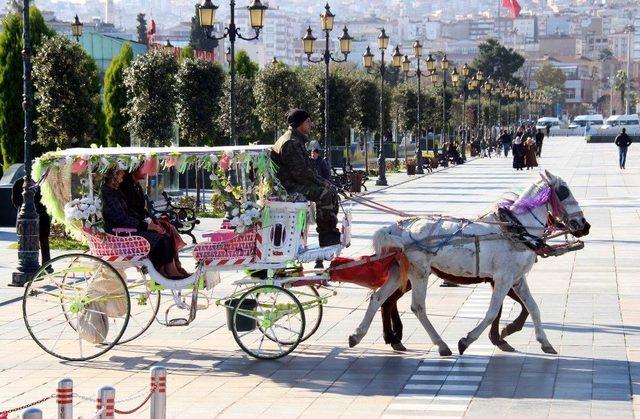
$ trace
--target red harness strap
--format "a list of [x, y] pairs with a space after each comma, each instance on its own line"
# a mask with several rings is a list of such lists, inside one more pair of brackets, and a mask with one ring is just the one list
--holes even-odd
[[397, 261], [401, 251], [394, 251], [381, 255], [362, 256], [356, 259], [338, 257], [332, 261], [329, 270], [330, 277], [331, 281], [345, 282], [367, 287], [372, 289], [376, 289], [383, 285], [389, 278], [389, 268], [393, 262]]

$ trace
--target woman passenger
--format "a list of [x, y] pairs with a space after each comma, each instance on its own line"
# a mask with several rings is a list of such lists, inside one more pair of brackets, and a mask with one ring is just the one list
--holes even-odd
[[118, 189], [123, 180], [125, 173], [122, 169], [111, 169], [107, 171], [101, 191], [103, 204], [103, 215], [106, 232], [113, 234], [113, 228], [129, 228], [136, 229], [134, 235], [143, 237], [150, 243], [151, 249], [148, 257], [157, 271], [166, 278], [177, 279], [184, 277], [175, 265], [173, 244], [170, 237], [163, 235], [164, 231], [161, 227], [153, 222], [149, 223], [129, 209], [123, 193]]

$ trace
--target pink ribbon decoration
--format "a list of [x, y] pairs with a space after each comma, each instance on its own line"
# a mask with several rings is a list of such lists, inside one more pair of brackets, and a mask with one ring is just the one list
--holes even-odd
[[80, 158], [77, 158], [72, 165], [72, 173], [79, 175], [81, 174], [87, 169], [88, 165], [88, 161], [84, 159]]
[[228, 170], [230, 166], [231, 160], [227, 155], [225, 155], [220, 159], [219, 164], [220, 168], [225, 172]]
[[146, 159], [140, 168], [140, 173], [144, 175], [153, 176], [157, 174], [158, 172], [158, 161], [155, 157], [151, 157]]
[[164, 162], [165, 168], [169, 168], [174, 167], [177, 165], [178, 159], [177, 157], [168, 157]]

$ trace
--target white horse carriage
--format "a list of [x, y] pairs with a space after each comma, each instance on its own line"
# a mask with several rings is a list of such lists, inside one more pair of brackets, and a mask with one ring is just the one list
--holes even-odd
[[[312, 205], [306, 201], [292, 201], [280, 187], [275, 175], [268, 148], [263, 146], [242, 147], [184, 148], [106, 148], [72, 149], [49, 153], [36, 161], [34, 171], [43, 181], [41, 187], [44, 202], [55, 220], [63, 222], [89, 245], [89, 253], [72, 253], [57, 257], [44, 264], [26, 286], [23, 305], [24, 320], [31, 336], [42, 349], [59, 358], [67, 360], [89, 360], [105, 353], [117, 344], [129, 342], [142, 334], [156, 321], [167, 326], [186, 326], [195, 319], [197, 311], [213, 302], [226, 308], [228, 325], [237, 343], [247, 353], [260, 359], [273, 359], [285, 356], [316, 331], [322, 318], [322, 304], [335, 292], [324, 287], [329, 276], [323, 270], [304, 271], [302, 264], [319, 259], [332, 260], [350, 243], [350, 213], [344, 212], [341, 244], [322, 248], [307, 248], [308, 228], [313, 219]], [[214, 193], [220, 196], [230, 217], [219, 230], [205, 235], [210, 239], [194, 246], [195, 272], [185, 279], [168, 279], [158, 273], [148, 258], [150, 243], [129, 229], [115, 229], [113, 234], [107, 234], [101, 227], [101, 202], [94, 188], [109, 168], [116, 167], [131, 171], [142, 165], [148, 165], [147, 172], [156, 172], [159, 166], [182, 173], [191, 165], [209, 171]], [[235, 291], [220, 298], [213, 298], [212, 288], [220, 282], [219, 271], [245, 270], [247, 276], [235, 282]], [[161, 297], [175, 300], [162, 316], [159, 312]], [[186, 317], [170, 317], [170, 308], [187, 311]]]
[[[566, 182], [548, 172], [522, 194], [501, 202], [491, 211], [473, 220], [444, 216], [406, 218], [380, 230], [372, 237], [376, 255], [353, 260], [337, 257], [350, 243], [350, 212], [344, 211], [341, 244], [314, 249], [307, 247], [308, 227], [314, 217], [311, 204], [286, 195], [277, 181], [268, 148], [260, 146], [228, 148], [109, 148], [71, 149], [48, 154], [37, 160], [33, 170], [42, 180], [42, 199], [55, 220], [63, 221], [87, 241], [90, 253], [69, 253], [45, 263], [26, 286], [23, 307], [24, 320], [31, 336], [46, 352], [66, 360], [88, 360], [103, 354], [117, 344], [128, 342], [143, 334], [155, 320], [166, 326], [186, 326], [194, 320], [199, 309], [209, 306], [211, 301], [226, 308], [228, 326], [241, 349], [259, 359], [274, 359], [287, 355], [316, 331], [322, 319], [323, 305], [335, 292], [327, 287], [330, 281], [349, 282], [375, 289], [363, 321], [349, 339], [350, 347], [360, 343], [380, 305], [410, 280], [412, 288], [412, 309], [443, 357], [452, 353], [427, 318], [425, 304], [428, 277], [432, 272], [461, 283], [491, 282], [494, 288], [489, 308], [482, 322], [457, 344], [461, 354], [498, 315], [506, 294], [514, 292], [533, 319], [536, 335], [545, 352], [555, 353], [542, 328], [539, 310], [527, 287], [526, 276], [538, 256], [555, 256], [582, 248], [582, 241], [546, 244], [551, 238], [570, 235], [580, 237], [589, 233], [590, 226]], [[158, 273], [149, 259], [150, 243], [134, 231], [114, 229], [115, 236], [101, 231], [101, 203], [92, 189], [109, 168], [118, 167], [131, 171], [147, 164], [147, 173], [157, 172], [158, 164], [182, 172], [194, 165], [211, 173], [212, 188], [231, 219], [193, 248], [195, 272], [186, 279], [170, 280]], [[245, 277], [234, 282], [235, 290], [220, 298], [214, 298], [211, 290], [220, 282], [219, 271], [245, 270]], [[319, 259], [334, 261], [329, 269], [305, 271], [302, 264]], [[364, 197], [354, 197], [355, 201], [379, 210], [391, 210]], [[159, 317], [161, 299], [171, 296], [175, 302]], [[187, 317], [169, 317], [174, 307], [188, 312]], [[507, 327], [496, 342], [500, 348], [500, 339], [520, 329]]]

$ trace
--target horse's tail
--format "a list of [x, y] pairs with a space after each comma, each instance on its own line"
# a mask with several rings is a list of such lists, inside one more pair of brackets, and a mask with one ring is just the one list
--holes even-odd
[[381, 255], [385, 249], [391, 249], [395, 248], [400, 250], [404, 250], [404, 245], [400, 237], [391, 234], [391, 227], [383, 227], [374, 233], [373, 240], [373, 247], [377, 255]]
[[400, 288], [401, 292], [406, 292], [408, 282], [410, 263], [407, 257], [404, 252], [400, 252], [398, 256], [399, 270]]

